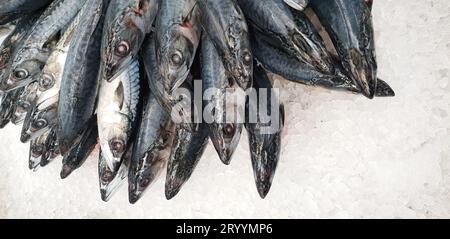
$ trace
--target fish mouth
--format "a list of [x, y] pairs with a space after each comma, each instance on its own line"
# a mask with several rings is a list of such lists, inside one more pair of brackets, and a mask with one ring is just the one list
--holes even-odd
[[63, 165], [61, 170], [60, 175], [61, 179], [64, 179], [68, 177], [68, 176], [76, 169], [68, 165]]
[[370, 67], [362, 53], [354, 49], [350, 50], [350, 68], [352, 76], [352, 79], [359, 88], [362, 94], [368, 98], [373, 99], [375, 95], [377, 87], [377, 79], [375, 75], [375, 71]]

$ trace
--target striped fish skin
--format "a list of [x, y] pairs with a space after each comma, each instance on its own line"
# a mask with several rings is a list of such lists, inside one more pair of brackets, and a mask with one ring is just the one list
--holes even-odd
[[108, 1], [104, 0], [88, 0], [85, 5], [79, 26], [83, 26], [76, 29], [69, 49], [64, 69], [59, 96], [58, 111], [57, 132], [61, 153], [64, 155], [68, 152], [78, 143], [87, 123], [88, 123], [94, 114], [100, 82], [98, 75], [100, 64], [101, 55], [100, 51], [101, 45], [101, 35], [103, 31], [103, 24], [104, 14]]

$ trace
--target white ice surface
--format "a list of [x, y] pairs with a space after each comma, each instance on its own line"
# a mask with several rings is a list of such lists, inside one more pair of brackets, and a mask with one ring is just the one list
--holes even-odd
[[282, 82], [287, 110], [287, 122], [281, 161], [270, 193], [265, 200], [259, 198], [253, 180], [246, 135], [242, 139], [231, 166], [223, 166], [210, 145], [193, 176], [176, 198], [170, 201], [165, 200], [163, 180], [159, 180], [136, 205], [129, 205], [127, 198], [127, 187], [122, 187], [109, 203], [102, 202], [99, 195], [96, 160], [92, 159], [67, 179], [59, 179], [60, 160], [35, 173], [27, 169], [28, 145], [19, 144], [19, 127], [9, 126], [0, 132], [0, 218], [209, 218], [382, 218], [450, 218], [450, 0], [385, 0], [374, 3], [374, 16], [380, 77], [390, 83], [397, 93], [395, 98], [369, 100], [359, 96]]

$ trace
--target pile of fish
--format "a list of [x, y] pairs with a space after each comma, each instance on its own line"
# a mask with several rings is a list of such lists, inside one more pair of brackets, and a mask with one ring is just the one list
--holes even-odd
[[[278, 75], [287, 80], [307, 85], [360, 94], [371, 99], [375, 97], [394, 96], [394, 92], [387, 83], [377, 78], [377, 68], [371, 12], [372, 1], [366, 0], [110, 0], [1, 0], [0, 6], [0, 128], [4, 127], [9, 123], [22, 125], [20, 141], [30, 144], [29, 167], [34, 171], [62, 155], [61, 177], [65, 178], [84, 163], [99, 144], [98, 168], [101, 197], [107, 202], [123, 181], [128, 178], [129, 200], [133, 204], [166, 168], [166, 198], [172, 199], [192, 174], [210, 139], [222, 161], [229, 164], [244, 129], [248, 132], [252, 164], [258, 192], [263, 199], [270, 189], [280, 155], [281, 136], [284, 122], [284, 106], [273, 93], [263, 96], [277, 106], [267, 108], [280, 119], [278, 130], [270, 131], [264, 130], [266, 123], [262, 119], [226, 122], [222, 120], [229, 107], [260, 111], [248, 98], [230, 103], [226, 98], [226, 90], [272, 89], [272, 76]], [[195, 107], [178, 107], [184, 96], [174, 94], [183, 88], [192, 95], [197, 81], [201, 83], [203, 91], [215, 89], [210, 97], [202, 97], [203, 105], [214, 106], [214, 120], [207, 122], [187, 121], [194, 115]], [[174, 120], [174, 116], [182, 117], [181, 121]]]

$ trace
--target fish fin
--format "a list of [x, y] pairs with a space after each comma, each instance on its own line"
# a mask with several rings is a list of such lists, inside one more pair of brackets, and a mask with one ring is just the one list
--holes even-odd
[[396, 95], [394, 90], [384, 81], [380, 79], [378, 79], [377, 86], [375, 94], [376, 97], [393, 97]]

